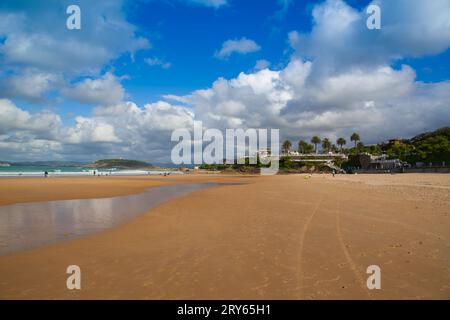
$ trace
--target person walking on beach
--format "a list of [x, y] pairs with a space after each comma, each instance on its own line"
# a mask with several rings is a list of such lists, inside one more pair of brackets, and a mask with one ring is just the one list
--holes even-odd
[[48, 173], [46, 170], [44, 173], [44, 177], [47, 178], [48, 177]]

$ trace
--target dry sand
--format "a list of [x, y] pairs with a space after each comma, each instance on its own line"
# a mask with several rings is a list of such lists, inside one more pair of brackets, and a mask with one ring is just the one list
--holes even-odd
[[[0, 179], [0, 204], [47, 200], [103, 197], [140, 192], [148, 187], [171, 183], [202, 182], [209, 181], [246, 183], [242, 185], [223, 186], [197, 191], [187, 196], [169, 201], [125, 224], [101, 233], [34, 250], [0, 257], [0, 299], [11, 299], [215, 299], [450, 299], [450, 175], [430, 174], [410, 174], [406, 175], [374, 175], [342, 176], [316, 175], [309, 179], [304, 175], [261, 177], [202, 175], [159, 177], [136, 177]], [[69, 291], [66, 287], [66, 267], [74, 264], [81, 266], [81, 290]], [[366, 285], [368, 265], [380, 265], [382, 276], [382, 289], [369, 291]]]

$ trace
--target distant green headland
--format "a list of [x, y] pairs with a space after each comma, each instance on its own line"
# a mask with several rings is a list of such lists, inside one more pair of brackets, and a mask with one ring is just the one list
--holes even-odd
[[90, 164], [83, 166], [88, 168], [103, 169], [109, 169], [113, 168], [122, 169], [131, 169], [144, 168], [153, 167], [152, 165], [148, 163], [143, 161], [123, 159], [100, 159], [102, 160], [98, 160], [91, 164]]

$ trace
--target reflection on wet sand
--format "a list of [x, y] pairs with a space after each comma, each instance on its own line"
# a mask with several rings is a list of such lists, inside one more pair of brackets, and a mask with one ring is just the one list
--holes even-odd
[[53, 201], [29, 203], [0, 206], [0, 255], [4, 255], [21, 250], [30, 249], [63, 240], [71, 239], [107, 229], [124, 222], [172, 198], [182, 196], [194, 191], [215, 185], [211, 183], [203, 183], [199, 184], [184, 184], [152, 188], [143, 193], [132, 195], [109, 198]]

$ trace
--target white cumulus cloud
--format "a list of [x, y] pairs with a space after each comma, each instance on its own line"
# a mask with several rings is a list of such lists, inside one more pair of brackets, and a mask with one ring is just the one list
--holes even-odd
[[246, 54], [258, 51], [262, 48], [254, 41], [243, 37], [240, 39], [231, 39], [226, 41], [222, 44], [222, 48], [216, 52], [215, 56], [220, 59], [226, 59], [235, 53], [242, 54]]
[[64, 88], [61, 91], [62, 95], [66, 97], [86, 104], [105, 105], [113, 104], [122, 101], [125, 95], [125, 91], [120, 82], [120, 78], [116, 77], [111, 72], [106, 73], [100, 78], [93, 79], [89, 78], [83, 80], [73, 86]]

